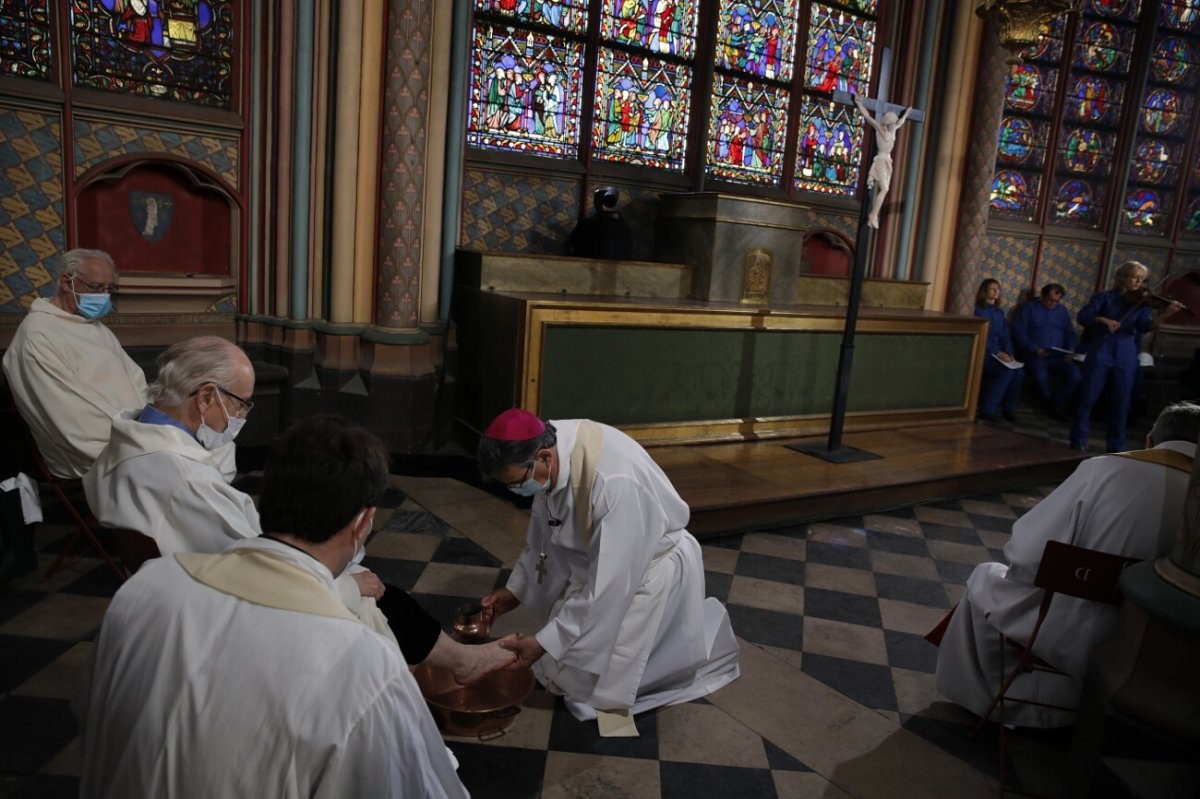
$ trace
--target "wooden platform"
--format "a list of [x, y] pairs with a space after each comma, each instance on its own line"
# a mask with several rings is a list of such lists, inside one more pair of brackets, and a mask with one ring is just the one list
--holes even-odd
[[778, 439], [748, 443], [655, 447], [649, 450], [693, 511], [689, 528], [697, 537], [786, 526], [814, 520], [882, 511], [934, 499], [967, 496], [1063, 480], [1086, 454], [1040, 439], [980, 424], [953, 423], [844, 435], [844, 444], [881, 455], [881, 459], [838, 465], [786, 448], [789, 443], [821, 441], [825, 438]]

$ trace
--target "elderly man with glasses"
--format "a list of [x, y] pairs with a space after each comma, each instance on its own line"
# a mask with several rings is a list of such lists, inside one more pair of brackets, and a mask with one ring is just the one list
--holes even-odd
[[114, 334], [99, 320], [111, 310], [111, 296], [116, 290], [116, 271], [110, 255], [98, 250], [75, 249], [63, 254], [56, 296], [50, 299], [38, 298], [31, 305], [3, 359], [3, 368], [18, 409], [29, 427], [50, 472], [62, 478], [80, 478], [88, 470], [109, 439], [112, 418], [120, 409], [140, 407], [145, 403], [146, 381], [143, 371], [127, 356]]

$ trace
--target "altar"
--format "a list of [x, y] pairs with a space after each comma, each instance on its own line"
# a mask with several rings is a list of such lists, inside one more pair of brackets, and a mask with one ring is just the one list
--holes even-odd
[[[493, 255], [463, 251], [457, 256], [454, 315], [457, 325], [456, 417], [463, 434], [476, 437], [497, 412], [518, 405], [547, 418], [590, 418], [617, 426], [646, 445], [731, 441], [820, 434], [828, 431], [845, 313], [835, 290], [819, 294], [827, 304], [767, 301], [761, 303], [695, 298], [694, 269], [686, 264], [601, 261], [550, 256]], [[921, 294], [903, 301], [909, 308], [863, 303], [845, 429], [857, 431], [971, 420], [974, 415], [985, 343], [985, 323], [978, 318], [922, 310], [924, 286], [907, 283]], [[893, 284], [897, 281], [868, 281], [867, 297], [873, 284]], [[886, 299], [888, 285], [874, 295]]]

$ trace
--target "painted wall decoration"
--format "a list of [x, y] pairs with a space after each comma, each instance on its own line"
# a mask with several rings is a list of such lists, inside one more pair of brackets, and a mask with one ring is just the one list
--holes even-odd
[[579, 119], [582, 89], [583, 45], [578, 42], [537, 32], [489, 26], [476, 26], [473, 56], [467, 143], [478, 147], [568, 157], [576, 157], [579, 140]]
[[62, 126], [57, 114], [0, 106], [0, 313], [22, 313], [38, 296], [47, 297], [54, 294], [54, 279], [48, 267], [66, 247], [64, 208], [65, 187], [62, 160]]
[[0, 74], [14, 75], [19, 77], [45, 79], [51, 76], [53, 52], [49, 10], [50, 0], [24, 0], [24, 2], [0, 2]]
[[464, 173], [461, 246], [485, 252], [505, 252], [565, 254], [567, 238], [579, 218], [579, 184], [575, 181], [528, 175], [492, 169], [467, 168]]
[[1102, 253], [1100, 243], [1057, 239], [1047, 236], [1043, 243], [1037, 279], [1039, 286], [1048, 283], [1057, 283], [1065, 287], [1064, 302], [1073, 315], [1088, 302], [1097, 289], [1101, 269]]
[[654, 53], [675, 55], [689, 60], [695, 55], [695, 25], [698, 0], [604, 0], [601, 13], [601, 35], [610, 41], [643, 49]]
[[636, 165], [657, 167], [679, 172], [683, 171], [691, 93], [691, 68], [617, 50], [602, 48], [597, 72], [595, 106], [593, 117], [593, 153], [596, 158]]
[[233, 109], [235, 35], [232, 0], [71, 0], [70, 15], [73, 81], [77, 86], [223, 108]]
[[238, 187], [239, 148], [237, 139], [231, 137], [188, 134], [139, 126], [115, 125], [110, 122], [83, 118], [77, 115], [74, 120], [74, 156], [76, 177], [103, 162], [119, 156], [141, 153], [156, 155], [168, 154], [189, 160], [201, 165], [219, 176], [234, 190]]

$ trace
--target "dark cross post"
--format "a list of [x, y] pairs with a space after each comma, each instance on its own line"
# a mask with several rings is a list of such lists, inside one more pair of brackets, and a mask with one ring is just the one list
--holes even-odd
[[[856, 327], [872, 229], [867, 224], [868, 211], [874, 199], [874, 191], [866, 188], [867, 173], [876, 151], [874, 130], [867, 124], [869, 140], [867, 168], [862, 178], [862, 195], [864, 199], [861, 207], [854, 264], [846, 314], [846, 323], [839, 359], [829, 438], [826, 444], [796, 444], [789, 447], [835, 463], [846, 463], [880, 458], [881, 456], [841, 444], [851, 375]], [[889, 111], [901, 115], [907, 107], [887, 103], [887, 93], [890, 80], [891, 48], [884, 48], [881, 57], [881, 67], [877, 99], [860, 98], [878, 121]], [[833, 92], [833, 101], [854, 107], [854, 95], [838, 90]], [[923, 121], [923, 112], [913, 109], [908, 112], [907, 121]]]

